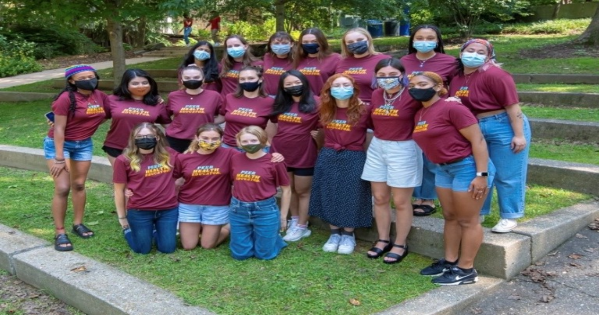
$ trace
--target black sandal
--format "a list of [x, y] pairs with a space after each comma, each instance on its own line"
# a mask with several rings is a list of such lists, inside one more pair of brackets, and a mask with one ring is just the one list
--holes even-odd
[[[413, 208], [413, 215], [416, 216], [428, 216], [434, 214], [436, 211], [436, 207], [433, 207], [429, 205], [421, 204], [423, 205], [419, 205]], [[417, 209], [421, 209], [423, 211], [414, 211]]]
[[[380, 240], [375, 241], [372, 248], [368, 250], [374, 252], [377, 254], [373, 255], [367, 253], [367, 257], [373, 259], [379, 258], [381, 256], [385, 253], [390, 251], [393, 245], [390, 242], [390, 240], [384, 240], [378, 239]], [[381, 249], [375, 246], [379, 242], [386, 243], [385, 248]]]
[[385, 255], [385, 257], [391, 258], [396, 260], [387, 261], [389, 260], [384, 260], [382, 261], [386, 264], [393, 264], [401, 262], [408, 254], [409, 253], [408, 248], [408, 246], [406, 245], [393, 244], [393, 247], [403, 248], [404, 250], [403, 256], [395, 253], [390, 252]]
[[[85, 239], [93, 237], [95, 235], [93, 231], [88, 228], [83, 224], [81, 223], [82, 224], [73, 225], [73, 232], [79, 236], [80, 237]], [[86, 236], [86, 233], [93, 233], [91, 234], [87, 234]]]
[[[55, 250], [60, 251], [72, 251], [73, 249], [72, 243], [66, 234], [59, 234], [55, 235]], [[67, 245], [68, 243], [68, 246], [61, 246], [63, 245]]]

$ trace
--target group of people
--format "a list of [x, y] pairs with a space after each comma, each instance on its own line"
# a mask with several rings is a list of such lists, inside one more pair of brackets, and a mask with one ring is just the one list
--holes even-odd
[[[309, 219], [314, 216], [329, 224], [331, 234], [322, 251], [351, 255], [356, 245], [354, 229], [371, 226], [373, 213], [379, 238], [365, 255], [391, 265], [400, 262], [410, 253], [406, 240], [414, 217], [434, 213], [434, 200], [438, 198], [443, 209], [445, 257], [422, 270], [420, 274], [434, 276], [432, 282], [442, 285], [468, 284], [478, 281], [473, 263], [483, 238], [482, 221], [489, 212], [493, 185], [497, 187], [501, 219], [494, 232], [510, 232], [523, 214], [530, 127], [518, 104], [515, 82], [496, 62], [492, 44], [479, 38], [465, 42], [457, 59], [445, 54], [440, 29], [431, 25], [416, 26], [409, 39], [409, 54], [399, 59], [375, 52], [371, 35], [361, 27], [348, 30], [341, 40], [342, 55], [331, 52], [324, 34], [317, 28], [304, 29], [297, 42], [285, 31], [271, 35], [263, 61], [255, 57], [244, 38], [235, 34], [225, 39], [226, 54], [219, 63], [210, 42], [197, 42], [185, 57], [178, 73], [182, 89], [170, 93], [166, 102], [158, 95], [156, 83], [144, 70], [128, 69], [112, 96], [97, 90], [98, 75], [90, 66], [80, 65], [66, 69], [67, 86], [52, 104], [56, 119], [44, 142], [46, 157], [56, 187], [52, 206], [56, 228], [55, 249], [73, 250], [64, 227], [67, 198], [71, 190], [74, 212], [73, 233], [87, 239], [95, 234], [83, 224], [86, 178], [91, 158], [91, 136], [106, 118], [112, 121], [103, 147], [114, 170], [114, 198], [119, 221], [128, 244], [136, 253], [149, 253], [154, 242], [159, 252], [170, 253], [176, 249], [177, 223], [183, 249], [214, 248], [230, 237], [229, 245], [232, 257], [240, 260], [249, 258], [274, 259], [288, 243], [310, 236]], [[395, 237], [391, 239], [392, 203], [395, 209]], [[280, 207], [274, 196], [280, 191]]]
[[[220, 28], [221, 19], [218, 13], [214, 11], [210, 11], [210, 15], [209, 20], [205, 28], [206, 28], [210, 25], [211, 37], [215, 45], [219, 45], [219, 39], [218, 35]], [[188, 14], [183, 15], [183, 28], [178, 32], [183, 32], [183, 38], [186, 46], [188, 47], [190, 44], [190, 40], [189, 38], [193, 30], [193, 25], [194, 19]]]

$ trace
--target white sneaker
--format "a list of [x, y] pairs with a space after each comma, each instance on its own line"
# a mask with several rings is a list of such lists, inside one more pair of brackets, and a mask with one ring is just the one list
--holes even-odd
[[292, 220], [288, 220], [287, 225], [287, 230], [291, 230], [296, 228], [298, 221], [298, 219], [290, 219]]
[[341, 239], [342, 238], [340, 234], [331, 234], [330, 238], [328, 240], [324, 245], [323, 247], [323, 251], [328, 252], [337, 252]]
[[284, 239], [282, 240], [292, 242], [298, 241], [303, 238], [307, 237], [311, 235], [311, 229], [310, 231], [307, 227], [305, 228], [301, 228], [296, 225], [292, 228], [287, 230], [286, 236], [282, 238]]
[[491, 230], [492, 232], [499, 233], [508, 233], [512, 231], [513, 229], [517, 227], [517, 220], [513, 219], [500, 219], [500, 220], [497, 225], [494, 226]]
[[349, 254], [353, 253], [355, 246], [356, 246], [355, 237], [354, 235], [348, 236], [350, 235], [342, 235], [341, 240], [338, 247], [338, 251], [336, 251], [340, 254]]

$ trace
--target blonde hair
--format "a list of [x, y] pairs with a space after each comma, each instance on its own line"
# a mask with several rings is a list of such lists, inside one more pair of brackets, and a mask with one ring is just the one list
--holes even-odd
[[349, 33], [356, 32], [361, 34], [365, 36], [368, 42], [368, 53], [371, 55], [376, 55], [381, 53], [376, 52], [374, 48], [373, 38], [372, 38], [370, 34], [366, 29], [358, 27], [359, 28], [354, 28], [350, 29], [343, 34], [341, 41], [341, 54], [343, 58], [350, 57], [348, 56], [353, 56], [353, 52], [352, 54], [347, 47], [347, 45], [345, 42], [345, 38]]
[[252, 125], [250, 126], [245, 127], [238, 132], [236, 136], [236, 140], [238, 147], [241, 147], [241, 141], [240, 139], [243, 134], [250, 134], [256, 136], [260, 142], [260, 144], [265, 145], [268, 141], [268, 137], [266, 133], [261, 127]]
[[223, 131], [222, 129], [219, 125], [212, 123], [208, 123], [201, 125], [196, 132], [194, 138], [185, 152], [184, 150], [184, 154], [188, 154], [196, 152], [199, 150], [199, 142], [196, 137], [199, 137], [201, 133], [208, 131], [216, 131], [221, 137], [221, 139], [223, 135]]
[[139, 150], [135, 144], [135, 136], [143, 129], [149, 129], [157, 138], [157, 144], [153, 152], [154, 162], [169, 170], [173, 166], [170, 162], [170, 155], [166, 148], [168, 146], [166, 142], [165, 137], [162, 131], [152, 123], [145, 122], [136, 126], [131, 132], [127, 146], [124, 150], [123, 155], [129, 160], [131, 169], [137, 172], [142, 168], [140, 167], [143, 157]]
[[442, 89], [437, 92], [437, 95], [442, 96], [448, 93], [448, 90], [444, 87], [444, 83], [442, 77], [438, 74], [434, 72], [428, 71], [423, 71], [419, 72], [414, 72], [411, 74], [411, 78], [418, 76], [422, 76], [426, 77], [432, 81], [435, 85], [441, 85]]

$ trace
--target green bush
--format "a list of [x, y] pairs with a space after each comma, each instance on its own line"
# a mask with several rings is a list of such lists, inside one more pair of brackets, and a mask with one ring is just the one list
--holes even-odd
[[275, 32], [276, 28], [276, 22], [274, 18], [267, 18], [262, 24], [258, 23], [253, 23], [242, 21], [238, 21], [232, 24], [227, 25], [227, 34], [235, 34], [242, 35], [246, 40], [251, 41], [265, 41]]
[[28, 42], [18, 37], [9, 41], [5, 36], [0, 35], [0, 77], [5, 77], [17, 75], [22, 73], [26, 73], [40, 71], [42, 70], [42, 66], [38, 64], [33, 56], [33, 52], [35, 45], [34, 43]]
[[544, 34], [564, 34], [566, 35], [582, 33], [587, 28], [590, 23], [590, 18], [586, 18], [584, 19], [563, 19], [543, 21], [528, 23], [518, 23], [505, 26], [501, 33], [504, 34], [519, 34], [523, 35]]

